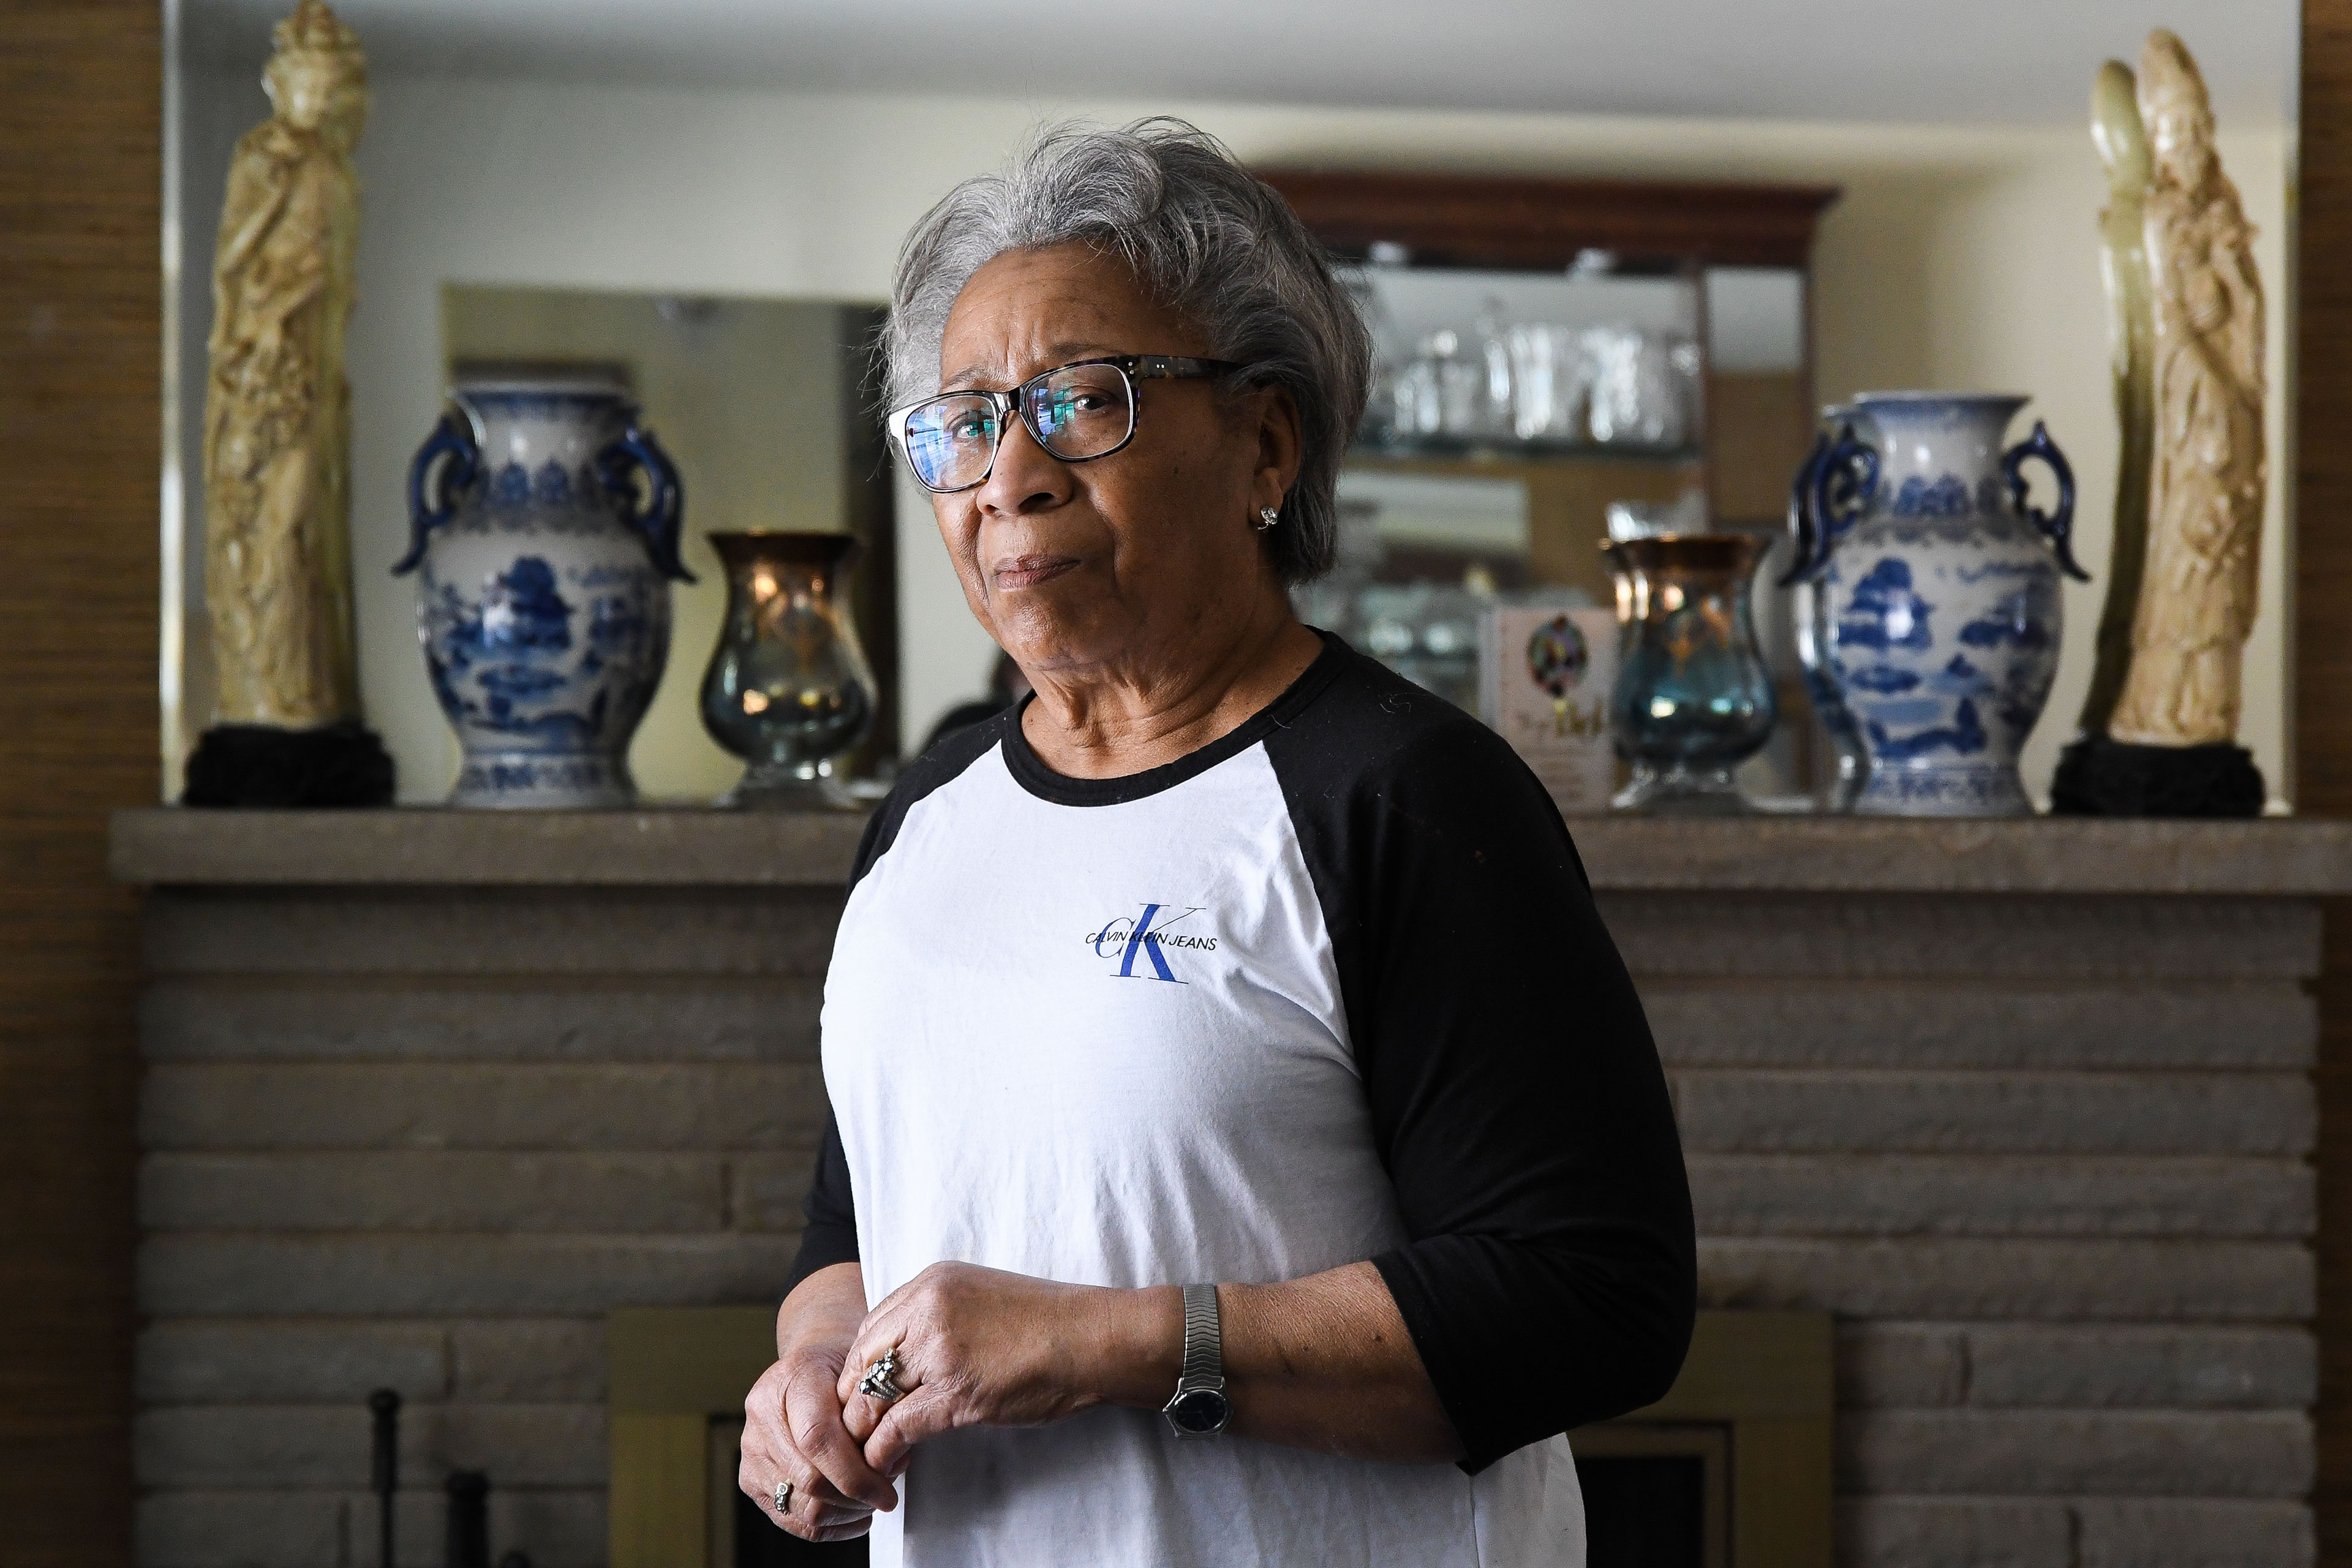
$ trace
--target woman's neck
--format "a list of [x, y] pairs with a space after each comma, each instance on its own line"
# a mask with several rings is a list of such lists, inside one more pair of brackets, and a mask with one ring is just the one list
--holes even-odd
[[1118, 778], [1171, 763], [1229, 733], [1268, 705], [1303, 674], [1323, 649], [1321, 640], [1291, 614], [1286, 599], [1254, 615], [1237, 632], [1204, 650], [1198, 645], [1077, 668], [1035, 671], [1036, 696], [1023, 713], [1024, 735], [1041, 761], [1058, 773], [1076, 778]]

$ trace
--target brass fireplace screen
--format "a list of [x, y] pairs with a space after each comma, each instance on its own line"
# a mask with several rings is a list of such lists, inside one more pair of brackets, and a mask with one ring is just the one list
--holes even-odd
[[[1572, 1439], [1587, 1500], [1591, 1568], [1620, 1563], [1689, 1564], [1689, 1568], [1828, 1568], [1832, 1559], [1832, 1322], [1824, 1313], [1703, 1311], [1685, 1370], [1664, 1400], [1620, 1420], [1579, 1430]], [[733, 1451], [745, 1391], [772, 1360], [773, 1309], [764, 1307], [622, 1310], [608, 1320], [611, 1412], [610, 1568], [738, 1568]]]

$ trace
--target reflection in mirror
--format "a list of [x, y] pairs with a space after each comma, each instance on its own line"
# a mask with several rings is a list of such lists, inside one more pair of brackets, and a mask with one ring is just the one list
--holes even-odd
[[[1570, 607], [1612, 602], [1615, 591], [1598, 545], [1615, 531], [1749, 531], [1777, 540], [1787, 476], [1805, 449], [1810, 396], [1804, 272], [1785, 267], [1629, 266], [1589, 249], [1565, 270], [1415, 267], [1402, 246], [1373, 245], [1369, 261], [1345, 272], [1376, 340], [1375, 383], [1359, 445], [1339, 482], [1346, 508], [1341, 569], [1297, 595], [1302, 612], [1456, 703], [1477, 711], [1477, 627], [1486, 609], [1511, 603]], [[1811, 734], [1781, 596], [1766, 572], [1753, 595], [1756, 615], [1788, 721], [1745, 773], [1749, 795], [1788, 796], [1811, 788]]]
[[727, 604], [727, 572], [709, 543], [709, 533], [782, 531], [849, 533], [864, 546], [850, 580], [853, 617], [876, 668], [880, 706], [869, 738], [845, 762], [848, 777], [868, 776], [898, 756], [896, 557], [892, 485], [873, 423], [870, 344], [881, 312], [872, 307], [805, 301], [449, 284], [441, 291], [442, 338], [448, 379], [572, 377], [598, 374], [630, 389], [678, 468], [686, 494], [684, 562], [698, 581], [676, 585], [669, 663], [632, 751], [632, 768], [646, 795], [710, 799], [730, 788], [743, 770], [704, 730], [697, 698]]

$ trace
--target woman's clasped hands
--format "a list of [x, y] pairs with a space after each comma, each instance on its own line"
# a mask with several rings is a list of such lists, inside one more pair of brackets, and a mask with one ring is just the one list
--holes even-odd
[[[919, 1443], [964, 1426], [1039, 1426], [1103, 1403], [1157, 1405], [1172, 1387], [1181, 1353], [1181, 1305], [1175, 1289], [1131, 1291], [1057, 1283], [963, 1263], [930, 1265], [866, 1313], [859, 1265], [837, 1264], [805, 1279], [780, 1313], [780, 1357], [748, 1394], [740, 1484], [784, 1529], [812, 1542], [847, 1539], [870, 1529], [873, 1512], [897, 1507], [895, 1487]], [[892, 1351], [898, 1399], [887, 1400], [858, 1389], [868, 1367]]]

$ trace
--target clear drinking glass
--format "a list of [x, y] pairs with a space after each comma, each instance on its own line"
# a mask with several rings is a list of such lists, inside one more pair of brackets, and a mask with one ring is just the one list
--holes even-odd
[[1508, 346], [1504, 304], [1489, 297], [1475, 324], [1478, 366], [1482, 378], [1475, 416], [1475, 435], [1494, 439], [1507, 439], [1513, 434], [1514, 368]]
[[1540, 323], [1519, 323], [1509, 329], [1508, 344], [1512, 363], [1513, 432], [1519, 440], [1530, 442], [1567, 442], [1580, 438], [1583, 399], [1580, 351], [1574, 329]]
[[1449, 341], [1442, 355], [1437, 334], [1423, 341], [1412, 361], [1401, 372], [1394, 386], [1394, 417], [1391, 425], [1396, 436], [1408, 439], [1436, 435], [1444, 428], [1444, 409], [1442, 398], [1442, 366], [1451, 353], [1451, 334], [1441, 334]]
[[1464, 353], [1459, 334], [1449, 327], [1432, 334], [1424, 347], [1424, 356], [1433, 363], [1439, 413], [1437, 433], [1458, 439], [1470, 439], [1483, 433], [1487, 416], [1488, 375], [1482, 357]]
[[1628, 326], [1590, 328], [1583, 335], [1583, 348], [1591, 366], [1588, 431], [1593, 442], [1658, 447], [1683, 447], [1690, 434], [1688, 373], [1676, 363], [1680, 339]]

